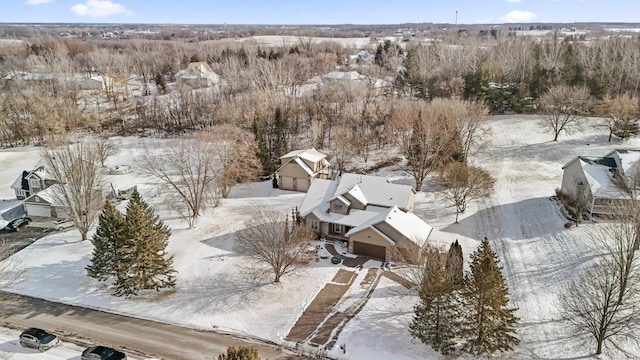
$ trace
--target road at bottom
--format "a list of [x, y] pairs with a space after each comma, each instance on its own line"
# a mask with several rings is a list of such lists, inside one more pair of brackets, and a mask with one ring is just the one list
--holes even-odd
[[212, 331], [197, 330], [176, 325], [136, 318], [24, 296], [0, 292], [0, 317], [6, 326], [18, 329], [30, 327], [38, 327], [57, 333], [63, 340], [85, 346], [96, 344], [105, 344], [121, 349], [139, 358], [154, 357], [161, 359], [182, 360], [216, 359], [218, 355], [225, 352], [228, 346], [253, 346], [257, 348], [260, 358], [277, 359], [305, 359], [286, 349], [282, 349], [276, 345], [257, 339]]

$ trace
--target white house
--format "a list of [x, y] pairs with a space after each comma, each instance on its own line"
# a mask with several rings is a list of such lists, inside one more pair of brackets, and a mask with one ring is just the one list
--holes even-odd
[[609, 205], [612, 200], [621, 200], [628, 199], [640, 189], [640, 150], [630, 149], [616, 149], [601, 157], [592, 158], [586, 157], [576, 157], [562, 167], [563, 173], [561, 192], [572, 197], [581, 196], [588, 200], [588, 211], [592, 214], [609, 214]]
[[390, 183], [386, 178], [346, 173], [338, 180], [317, 179], [313, 181], [299, 209], [301, 216], [307, 225], [319, 233], [321, 237], [347, 241], [350, 253], [386, 260], [391, 260], [390, 248], [399, 245], [411, 248], [424, 246], [432, 230], [431, 226], [412, 213], [415, 194], [414, 189], [410, 186]]
[[214, 72], [206, 62], [192, 62], [184, 69], [177, 72], [175, 76], [176, 80], [179, 85], [187, 85], [193, 87], [203, 87], [212, 86], [220, 82], [219, 75]]

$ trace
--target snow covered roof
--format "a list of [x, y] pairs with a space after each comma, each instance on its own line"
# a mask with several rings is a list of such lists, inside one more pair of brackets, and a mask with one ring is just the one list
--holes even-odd
[[327, 155], [319, 152], [314, 148], [309, 148], [311, 149], [307, 149], [295, 150], [290, 152], [280, 157], [280, 159], [284, 159], [292, 157], [298, 157], [302, 159], [307, 160], [311, 162], [316, 163], [326, 158]]
[[323, 79], [338, 80], [359, 80], [363, 78], [363, 75], [360, 74], [356, 71], [350, 71], [346, 72], [338, 71], [332, 71], [322, 76]]
[[[359, 201], [364, 197], [364, 203], [386, 207], [398, 206], [399, 208], [404, 209], [408, 203], [411, 196], [414, 191], [412, 187], [407, 185], [394, 184], [382, 177], [356, 174], [346, 173], [342, 175], [336, 190], [336, 194], [343, 194], [347, 193], [356, 195]], [[354, 189], [357, 185], [358, 189]]]
[[23, 201], [26, 202], [32, 202], [33, 197], [37, 196], [54, 206], [59, 206], [58, 202], [55, 196], [56, 191], [60, 191], [60, 187], [65, 186], [61, 184], [53, 184], [53, 185], [41, 191], [30, 196]]
[[[371, 227], [375, 228], [379, 223], [385, 223], [390, 226], [401, 234], [406, 238], [414, 242], [420, 246], [424, 245], [433, 229], [433, 228], [413, 213], [407, 213], [394, 206], [386, 211], [382, 212], [357, 226], [353, 228], [345, 234], [347, 237]], [[388, 237], [381, 232], [378, 232], [385, 237]], [[393, 238], [388, 240], [394, 242]]]
[[616, 160], [616, 164], [619, 170], [623, 175], [627, 176], [631, 176], [637, 174], [640, 167], [640, 150], [628, 149], [617, 149], [604, 156], [606, 157], [612, 157]]

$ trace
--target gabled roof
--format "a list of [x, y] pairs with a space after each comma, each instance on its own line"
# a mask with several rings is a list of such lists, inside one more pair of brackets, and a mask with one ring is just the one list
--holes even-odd
[[316, 163], [326, 158], [327, 155], [319, 152], [314, 148], [309, 149], [295, 150], [288, 153], [280, 157], [280, 159], [284, 159], [292, 157], [297, 157], [311, 162]]
[[350, 71], [346, 72], [338, 71], [333, 71], [321, 76], [325, 79], [340, 80], [359, 80], [363, 78], [364, 76], [360, 74], [356, 71]]
[[[28, 174], [26, 176], [28, 177], [33, 174], [44, 180], [54, 180], [45, 169], [44, 164], [43, 166], [41, 161], [36, 166], [34, 170], [29, 171], [25, 170]], [[15, 180], [11, 186], [12, 189], [22, 189], [22, 184], [23, 174], [21, 173]]]
[[631, 176], [637, 174], [638, 170], [640, 167], [640, 150], [630, 149], [616, 149], [607, 154], [602, 158], [613, 158], [619, 171], [626, 176]]
[[60, 187], [65, 186], [61, 184], [55, 184], [43, 190], [28, 197], [23, 201], [26, 203], [35, 203], [34, 197], [39, 197], [49, 204], [53, 206], [59, 206], [58, 202], [56, 199], [55, 195], [54, 195], [56, 191], [59, 191]]
[[388, 179], [381, 177], [348, 173], [342, 175], [336, 190], [337, 195], [346, 193], [357, 194], [360, 198], [364, 198], [364, 203], [379, 206], [388, 207], [397, 206], [403, 209], [407, 204], [410, 197], [414, 191], [411, 186], [391, 183]]
[[408, 239], [412, 241], [420, 246], [424, 245], [433, 229], [433, 228], [414, 214], [404, 212], [395, 206], [387, 210], [353, 228], [344, 235], [350, 236], [369, 228], [373, 228], [390, 242], [395, 243], [395, 240], [390, 238], [382, 232], [377, 229], [376, 225], [383, 223], [387, 224]]

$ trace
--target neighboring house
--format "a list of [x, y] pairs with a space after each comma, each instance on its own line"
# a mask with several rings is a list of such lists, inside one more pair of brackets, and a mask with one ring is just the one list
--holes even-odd
[[15, 180], [11, 187], [15, 191], [16, 199], [19, 200], [23, 200], [30, 196], [47, 188], [56, 183], [56, 181], [45, 171], [45, 167], [41, 165], [36, 167], [36, 169], [29, 171], [25, 171], [19, 176]]
[[371, 61], [375, 59], [375, 55], [371, 54], [365, 50], [360, 51], [354, 55], [350, 55], [349, 58], [351, 62], [367, 62]]
[[629, 199], [631, 195], [635, 195], [640, 189], [640, 150], [622, 149], [616, 149], [600, 158], [576, 157], [562, 167], [563, 173], [561, 192], [573, 198], [581, 197], [587, 200], [587, 208], [590, 214], [610, 214], [609, 206], [612, 200], [620, 200]]
[[175, 76], [176, 80], [179, 85], [187, 85], [193, 87], [201, 87], [212, 86], [220, 82], [219, 74], [216, 74], [206, 62], [192, 62], [184, 69], [177, 72]]
[[59, 203], [55, 199], [54, 192], [58, 190], [57, 188], [64, 185], [59, 184], [55, 184], [45, 189], [26, 198], [23, 203], [24, 209], [28, 217], [41, 217], [64, 218], [68, 217]]
[[330, 177], [331, 173], [329, 168], [330, 164], [326, 159], [326, 155], [319, 152], [312, 147], [311, 149], [291, 151], [280, 158], [281, 165], [276, 172], [277, 174], [279, 188], [284, 190], [303, 191], [307, 191], [313, 180], [318, 178], [322, 179], [326, 179]]
[[358, 255], [362, 255], [389, 261], [391, 257], [390, 248], [397, 245], [419, 248], [423, 247], [433, 228], [413, 214], [415, 191], [411, 186], [390, 183], [387, 179], [379, 177], [346, 173], [338, 180], [315, 179], [311, 185], [299, 209], [301, 216], [309, 227], [318, 232], [321, 237], [346, 241], [350, 252]]
[[112, 87], [113, 85], [114, 79], [108, 76], [104, 75], [100, 75], [98, 76], [94, 76], [81, 80], [79, 85], [81, 90], [104, 90], [108, 87]]

